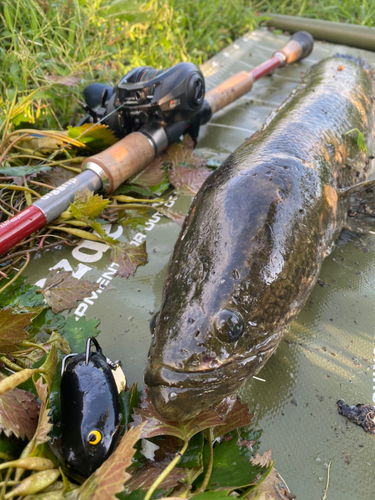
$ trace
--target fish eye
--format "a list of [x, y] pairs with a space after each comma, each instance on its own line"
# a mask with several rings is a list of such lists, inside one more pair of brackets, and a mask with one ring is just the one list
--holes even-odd
[[213, 319], [213, 323], [216, 334], [220, 341], [232, 343], [238, 340], [242, 336], [244, 329], [244, 323], [241, 314], [236, 311], [224, 309], [216, 313]]
[[87, 439], [88, 443], [92, 445], [96, 445], [97, 444], [102, 440], [102, 436], [101, 432], [97, 430], [93, 430], [88, 434]]

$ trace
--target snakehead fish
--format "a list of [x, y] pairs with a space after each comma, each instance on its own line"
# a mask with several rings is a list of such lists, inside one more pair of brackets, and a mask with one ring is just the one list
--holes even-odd
[[[278, 346], [287, 327], [301, 309], [316, 281], [324, 258], [328, 255], [343, 228], [364, 226], [375, 212], [374, 181], [366, 181], [373, 165], [374, 81], [366, 64], [349, 56], [338, 56], [321, 61], [310, 69], [302, 82], [282, 105], [269, 116], [262, 128], [232, 154], [206, 181], [195, 198], [183, 226], [167, 269], [160, 312], [153, 318], [152, 339], [145, 376], [151, 399], [158, 413], [168, 420], [182, 420], [190, 418], [206, 407], [239, 389], [245, 382], [259, 371]], [[367, 150], [356, 141], [358, 133], [363, 138]]]

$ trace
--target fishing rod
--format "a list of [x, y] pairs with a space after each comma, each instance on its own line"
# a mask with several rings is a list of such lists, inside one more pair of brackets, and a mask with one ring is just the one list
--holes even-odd
[[94, 109], [86, 105], [87, 115], [81, 123], [103, 123], [108, 125], [120, 140], [112, 146], [100, 153], [85, 159], [82, 164], [82, 172], [45, 195], [15, 216], [0, 224], [0, 255], [6, 252], [19, 242], [55, 219], [68, 208], [78, 191], [85, 190], [110, 194], [127, 179], [143, 170], [163, 151], [187, 132], [197, 141], [200, 126], [208, 122], [215, 113], [250, 91], [254, 82], [278, 68], [305, 58], [311, 53], [313, 46], [313, 38], [309, 33], [301, 31], [294, 34], [285, 46], [279, 50], [268, 60], [249, 71], [241, 71], [206, 93], [204, 77], [198, 67], [191, 63], [179, 63], [165, 71], [149, 67], [135, 68], [123, 78], [115, 89], [105, 86], [100, 105]]

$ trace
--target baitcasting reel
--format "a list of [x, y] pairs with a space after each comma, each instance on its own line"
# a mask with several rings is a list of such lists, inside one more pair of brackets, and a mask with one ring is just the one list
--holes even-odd
[[[151, 67], [139, 67], [132, 70], [122, 79], [116, 88], [95, 83], [90, 85], [85, 89], [84, 94], [87, 105], [85, 109], [88, 114], [80, 123], [95, 123], [104, 118], [103, 122], [111, 128], [119, 139], [147, 124], [156, 123], [164, 127], [177, 123], [187, 123], [201, 110], [205, 95], [205, 83], [203, 75], [197, 66], [188, 62], [181, 62], [168, 69], [157, 70]], [[113, 110], [118, 110], [106, 118]]]

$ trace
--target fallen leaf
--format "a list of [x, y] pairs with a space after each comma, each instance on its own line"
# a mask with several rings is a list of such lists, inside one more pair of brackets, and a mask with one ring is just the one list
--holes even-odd
[[183, 223], [185, 219], [186, 215], [178, 211], [172, 210], [168, 208], [164, 207], [158, 207], [157, 210], [159, 213], [169, 218], [181, 226], [182, 226]]
[[[247, 500], [285, 500], [289, 499], [296, 498], [292, 493], [290, 493], [289, 489], [285, 482], [278, 472], [273, 468], [264, 480], [252, 491], [246, 496]], [[267, 454], [269, 454], [271, 450], [267, 452], [266, 451], [261, 458], [258, 454], [254, 460], [256, 463], [258, 460], [261, 465], [264, 465], [265, 461], [263, 457], [266, 455], [266, 461], [271, 456]]]
[[219, 403], [214, 406], [214, 408], [219, 415], [223, 418], [224, 424], [213, 429], [213, 439], [228, 433], [235, 429], [251, 424], [254, 415], [250, 414], [248, 406], [242, 403], [240, 399], [235, 394], [225, 398]]
[[64, 183], [76, 176], [70, 171], [58, 166], [54, 166], [49, 172], [42, 172], [40, 175], [40, 181], [55, 187], [59, 187]]
[[163, 168], [163, 163], [167, 160], [168, 156], [166, 152], [162, 155], [158, 156], [149, 164], [147, 168], [140, 173], [133, 177], [128, 181], [129, 184], [133, 184], [141, 186], [146, 187], [154, 186], [159, 184], [166, 178], [166, 174]]
[[57, 84], [73, 87], [78, 85], [80, 81], [80, 76], [76, 75], [61, 76], [55, 75], [46, 75], [46, 79]]
[[39, 416], [38, 425], [35, 433], [33, 437], [34, 444], [33, 442], [34, 447], [49, 441], [51, 439], [48, 435], [52, 428], [52, 423], [50, 422], [49, 409], [47, 408], [48, 396], [48, 385], [43, 383], [42, 378], [39, 378], [35, 383], [39, 398], [41, 399], [41, 406]]
[[74, 139], [78, 139], [85, 144], [91, 149], [95, 152], [100, 152], [114, 144], [118, 141], [112, 130], [108, 126], [101, 124], [95, 124], [95, 125], [87, 123], [79, 127], [68, 127], [68, 136]]
[[147, 258], [146, 245], [146, 241], [137, 247], [132, 245], [128, 243], [124, 243], [120, 242], [112, 249], [110, 257], [110, 261], [119, 264], [116, 275], [127, 279], [130, 275], [133, 276], [136, 270], [140, 265], [144, 265], [148, 262]]
[[168, 174], [169, 180], [174, 187], [180, 192], [186, 194], [195, 195], [205, 180], [212, 172], [210, 169], [206, 168], [207, 161], [203, 158], [195, 156], [193, 153], [194, 143], [189, 135], [185, 135], [183, 141], [179, 144], [175, 143], [168, 148], [167, 153], [168, 158], [171, 164]]
[[[237, 445], [237, 440], [235, 439], [236, 431], [232, 431], [233, 438], [229, 440], [225, 439], [221, 442], [216, 442], [213, 447], [213, 455], [212, 470], [207, 488], [209, 490], [219, 490], [219, 489], [232, 491], [236, 489], [242, 489], [247, 488], [256, 484], [269, 472], [268, 468], [254, 463], [248, 459], [246, 452]], [[205, 444], [203, 458], [205, 473], [208, 468], [210, 453], [209, 443]], [[204, 474], [198, 480], [199, 482], [203, 481]], [[235, 462], [235, 467], [232, 466]], [[273, 463], [269, 465], [272, 467]], [[197, 486], [200, 486], [198, 482]]]
[[195, 168], [197, 167], [179, 165], [175, 168], [171, 169], [168, 173], [169, 179], [172, 185], [176, 188], [179, 193], [186, 194], [194, 195], [197, 193], [204, 182], [212, 172], [211, 170], [205, 167]]
[[45, 172], [51, 170], [51, 167], [45, 166], [32, 167], [26, 166], [16, 166], [14, 167], [1, 167], [0, 170], [0, 174], [7, 176], [14, 177], [12, 178], [18, 177], [22, 177], [27, 176], [31, 174], [35, 174], [39, 172]]
[[16, 388], [0, 395], [0, 430], [4, 432], [8, 438], [12, 433], [18, 438], [25, 439], [26, 436], [29, 440], [33, 437], [37, 426], [39, 410], [39, 405], [34, 395], [27, 391]]
[[106, 207], [110, 203], [110, 199], [103, 199], [102, 195], [95, 194], [91, 191], [78, 191], [75, 196], [74, 201], [70, 206], [73, 216], [78, 220], [86, 217], [89, 219], [93, 219], [99, 215]]
[[28, 337], [28, 333], [23, 329], [31, 324], [31, 321], [35, 315], [35, 312], [29, 313], [13, 313], [12, 307], [0, 310], [0, 323], [1, 327], [0, 334], [0, 353], [7, 353], [17, 350], [16, 345], [23, 341]]
[[45, 361], [40, 367], [31, 369], [24, 369], [9, 376], [0, 381], [0, 394], [3, 394], [13, 389], [30, 378], [32, 376], [35, 374], [41, 374], [46, 381], [50, 391], [56, 369], [57, 361], [57, 353], [55, 345], [52, 345], [50, 350]]
[[189, 439], [196, 434], [203, 430], [223, 423], [223, 419], [211, 408], [208, 408], [192, 419], [181, 422], [177, 421], [173, 422], [162, 419], [156, 412], [148, 396], [141, 401], [140, 408], [135, 408], [133, 416], [133, 422], [131, 425], [137, 426], [144, 423], [141, 436], [143, 438], [149, 438], [162, 435], [169, 435], [178, 437], [184, 441]]
[[[171, 460], [166, 459], [160, 462], [150, 461], [145, 462], [142, 466], [136, 469], [129, 480], [126, 484], [126, 493], [132, 492], [138, 489], [142, 489], [143, 491], [147, 491], [165, 468], [167, 467]], [[192, 469], [186, 469], [182, 467], [175, 467], [160, 484], [157, 488], [169, 489], [174, 487], [185, 480], [186, 476], [191, 474]], [[201, 472], [202, 468], [198, 466], [194, 472], [196, 473]]]
[[73, 277], [71, 271], [60, 271], [55, 269], [50, 272], [47, 278], [42, 292], [48, 304], [52, 309], [54, 313], [67, 309], [71, 309], [76, 306], [76, 302], [82, 300], [93, 292], [99, 288], [99, 284], [95, 283], [93, 284], [87, 281], [83, 281]]
[[[72, 497], [81, 500], [96, 500], [111, 499], [116, 494], [124, 490], [124, 483], [129, 480], [132, 476], [124, 470], [132, 464], [132, 458], [135, 452], [134, 446], [139, 439], [142, 431], [142, 426], [138, 426], [130, 429], [123, 437], [119, 445], [112, 455], [83, 483], [77, 491], [79, 497]], [[71, 499], [68, 494], [66, 499]]]

